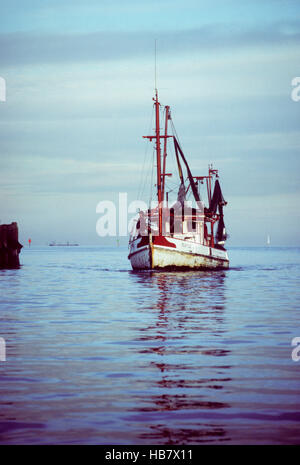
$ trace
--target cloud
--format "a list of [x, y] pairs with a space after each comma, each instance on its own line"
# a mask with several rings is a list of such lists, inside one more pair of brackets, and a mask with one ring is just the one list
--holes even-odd
[[[266, 2], [251, 2], [244, 7], [243, 2], [217, 2], [209, 6], [196, 0], [156, 2], [113, 2], [88, 1], [44, 2], [30, 1], [26, 6], [13, 0], [4, 8], [11, 11], [11, 25], [1, 29], [12, 32], [0, 35], [0, 50], [1, 74], [7, 81], [7, 102], [1, 106], [0, 123], [1, 154], [0, 158], [1, 218], [21, 219], [29, 228], [39, 229], [41, 239], [51, 231], [50, 239], [60, 238], [68, 222], [79, 223], [77, 229], [83, 237], [87, 228], [84, 219], [89, 222], [88, 230], [95, 233], [95, 205], [102, 199], [113, 199], [120, 190], [133, 195], [146, 183], [141, 176], [145, 147], [142, 136], [153, 130], [150, 121], [154, 80], [154, 38], [158, 39], [158, 82], [162, 104], [170, 104], [177, 131], [194, 175], [206, 174], [208, 162], [219, 168], [225, 198], [229, 201], [226, 216], [233, 238], [245, 234], [250, 243], [263, 222], [262, 211], [270, 210], [275, 228], [279, 212], [270, 209], [279, 198], [285, 221], [296, 238], [298, 229], [291, 209], [296, 208], [299, 182], [299, 105], [290, 99], [291, 79], [298, 74], [300, 30], [296, 9], [288, 8], [275, 1], [268, 3], [268, 8], [277, 10], [277, 14], [266, 16]], [[160, 23], [153, 20], [160, 6], [163, 10]], [[152, 153], [151, 145], [144, 173], [150, 175], [147, 171]], [[19, 4], [18, 12], [13, 9], [14, 4]], [[126, 23], [132, 12], [132, 23]], [[151, 15], [144, 15], [146, 6]]]
[[0, 160], [0, 178], [1, 190], [3, 194], [11, 196], [32, 194], [33, 195], [72, 194], [76, 194], [84, 195], [90, 193], [111, 192], [113, 186], [118, 186], [119, 191], [126, 190], [130, 187], [130, 179], [139, 177], [141, 167], [135, 163], [130, 163], [126, 161], [113, 163], [108, 161], [104, 162], [100, 162], [83, 161], [65, 158], [65, 159], [54, 156], [50, 159], [46, 159], [39, 157], [27, 157], [26, 162], [26, 167], [24, 167], [24, 159], [15, 156], [13, 159], [4, 160]]
[[236, 24], [211, 24], [190, 30], [177, 30], [159, 33], [154, 37], [154, 32], [97, 32], [81, 34], [35, 33], [24, 32], [4, 34], [0, 35], [0, 60], [2, 66], [41, 63], [48, 63], [83, 62], [121, 59], [135, 57], [153, 56], [153, 48], [154, 38], [159, 40], [160, 54], [177, 54], [187, 51], [199, 51], [205, 53], [211, 50], [223, 50], [230, 49], [233, 53], [235, 49], [266, 46], [300, 45], [300, 24], [296, 21], [279, 22], [268, 25], [252, 27], [242, 27]]

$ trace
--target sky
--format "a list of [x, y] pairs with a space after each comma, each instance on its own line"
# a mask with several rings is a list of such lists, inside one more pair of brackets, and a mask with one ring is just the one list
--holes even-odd
[[[265, 246], [268, 233], [274, 246], [300, 246], [300, 209], [299, 163], [300, 141], [300, 101], [292, 100], [292, 80], [300, 75], [300, 2], [296, 0], [262, 0], [258, 1], [218, 0], [213, 2], [196, 0], [126, 0], [12, 0], [8, 2], [0, 0], [0, 75], [6, 82], [6, 101], [0, 101], [0, 223], [18, 222], [21, 242], [26, 246], [29, 236], [33, 245], [44, 245], [52, 241], [73, 241], [88, 245], [101, 245], [109, 243], [107, 238], [98, 237], [95, 224], [99, 218], [96, 208], [99, 202], [109, 200], [118, 203], [118, 192], [127, 192], [129, 201], [136, 199], [152, 154], [142, 136], [148, 134], [151, 123], [154, 87], [154, 43], [157, 48], [157, 84], [161, 104], [170, 105], [174, 123], [183, 149], [194, 175], [205, 175], [210, 162], [219, 170], [223, 194], [228, 203], [225, 209], [225, 222], [230, 237], [228, 246]], [[150, 189], [145, 188], [142, 194], [147, 201]]]

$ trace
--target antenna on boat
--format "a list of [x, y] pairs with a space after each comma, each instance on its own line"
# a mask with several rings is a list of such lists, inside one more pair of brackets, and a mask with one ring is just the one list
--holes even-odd
[[155, 77], [154, 75], [155, 87], [155, 91], [157, 94], [157, 39], [155, 39], [154, 54], [154, 61], [155, 59], [154, 67], [154, 71]]

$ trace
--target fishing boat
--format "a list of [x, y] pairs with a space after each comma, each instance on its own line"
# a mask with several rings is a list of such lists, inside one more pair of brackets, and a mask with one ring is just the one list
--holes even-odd
[[[155, 121], [155, 128], [154, 133], [143, 137], [154, 142], [154, 162], [156, 166], [156, 198], [155, 205], [151, 204], [147, 210], [139, 212], [133, 222], [133, 226], [129, 240], [129, 253], [128, 257], [134, 270], [159, 269], [225, 269], [229, 267], [229, 260], [225, 245], [227, 237], [224, 221], [223, 208], [227, 203], [223, 197], [220, 185], [218, 170], [209, 165], [207, 175], [201, 176], [193, 176], [180, 144], [171, 116], [170, 106], [161, 106], [158, 97], [158, 92], [156, 88], [154, 97]], [[171, 144], [173, 150], [178, 182], [177, 198], [173, 203], [169, 201], [166, 178], [174, 175], [167, 171], [167, 148]], [[161, 111], [164, 107], [164, 122], [161, 128]], [[202, 189], [203, 184], [206, 191], [203, 198]], [[189, 195], [193, 200], [187, 200]], [[172, 134], [168, 134], [171, 127]]]

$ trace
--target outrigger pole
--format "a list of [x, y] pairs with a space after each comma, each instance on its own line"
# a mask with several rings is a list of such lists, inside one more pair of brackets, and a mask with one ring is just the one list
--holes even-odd
[[170, 107], [169, 106], [165, 106], [165, 135], [164, 142], [163, 159], [163, 163], [162, 182], [162, 201], [164, 201], [165, 191], [165, 177], [170, 175], [171, 174], [166, 174], [166, 167], [167, 147], [167, 139], [168, 125], [168, 121], [170, 117], [170, 115], [169, 111]]

